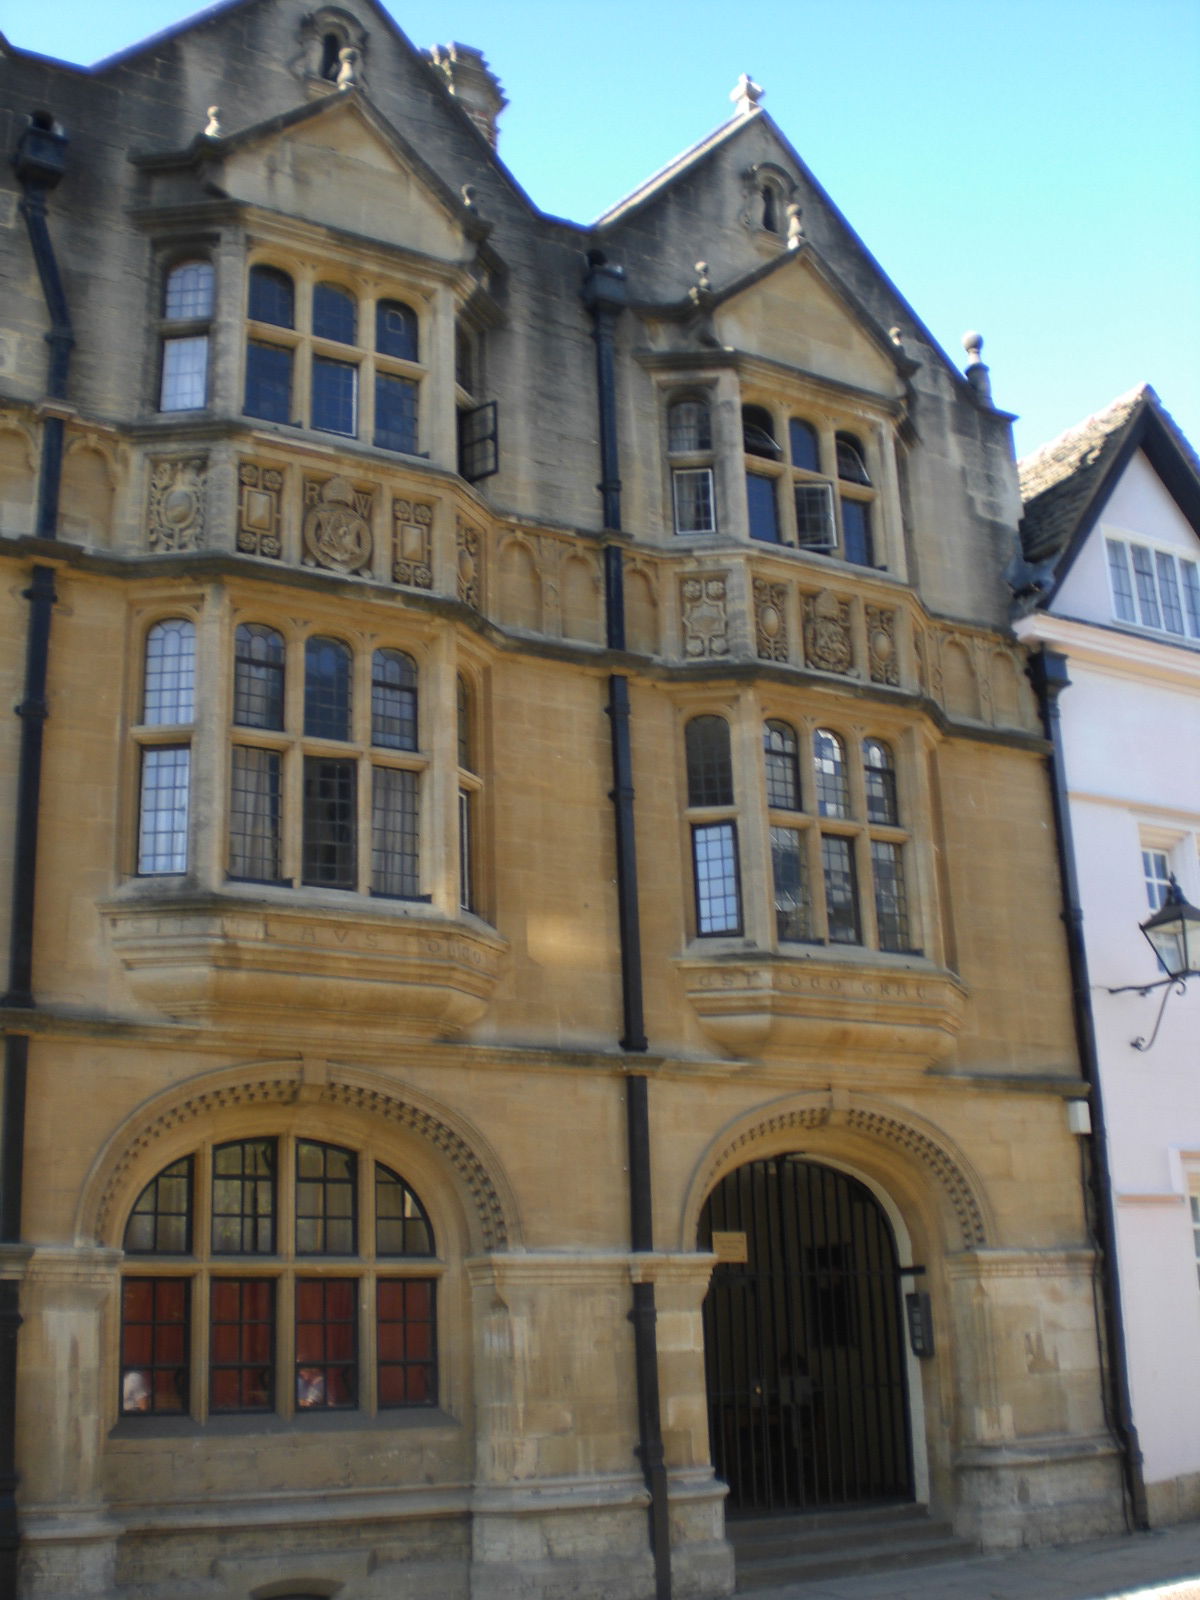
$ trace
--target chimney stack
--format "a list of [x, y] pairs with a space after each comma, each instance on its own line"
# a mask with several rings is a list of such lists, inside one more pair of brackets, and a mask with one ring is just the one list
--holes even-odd
[[500, 113], [508, 103], [498, 78], [491, 70], [481, 51], [456, 42], [445, 46], [436, 45], [426, 53], [427, 59], [444, 77], [450, 92], [460, 103], [494, 149], [498, 140], [497, 120]]

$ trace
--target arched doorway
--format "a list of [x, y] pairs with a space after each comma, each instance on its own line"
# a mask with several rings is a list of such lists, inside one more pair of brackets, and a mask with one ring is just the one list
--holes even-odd
[[717, 1251], [719, 1258], [703, 1308], [712, 1463], [730, 1488], [729, 1510], [746, 1512], [797, 1511], [912, 1497], [912, 1471], [900, 1276], [894, 1235], [884, 1210], [866, 1186], [844, 1172], [787, 1154], [745, 1164], [731, 1173], [711, 1192], [700, 1216], [698, 1246]]

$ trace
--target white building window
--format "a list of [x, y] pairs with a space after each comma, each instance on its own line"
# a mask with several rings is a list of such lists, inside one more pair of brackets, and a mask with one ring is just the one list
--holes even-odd
[[1170, 886], [1171, 874], [1170, 858], [1166, 850], [1143, 847], [1142, 854], [1143, 873], [1148, 901], [1151, 911], [1158, 911], [1166, 902]]
[[1115, 616], [1122, 621], [1183, 637], [1200, 639], [1200, 570], [1196, 562], [1184, 560], [1169, 552], [1109, 537], [1106, 542]]

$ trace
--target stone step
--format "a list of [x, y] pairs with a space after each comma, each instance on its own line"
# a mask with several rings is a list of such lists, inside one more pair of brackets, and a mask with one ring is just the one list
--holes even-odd
[[948, 1523], [931, 1521], [922, 1506], [889, 1506], [795, 1516], [730, 1520], [726, 1533], [735, 1549], [738, 1593], [754, 1593], [762, 1600], [770, 1600], [769, 1592], [785, 1585], [894, 1568], [930, 1565], [976, 1555], [975, 1547], [955, 1537]]

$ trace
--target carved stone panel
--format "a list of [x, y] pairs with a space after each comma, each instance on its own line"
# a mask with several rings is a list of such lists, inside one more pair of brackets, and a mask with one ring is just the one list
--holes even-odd
[[482, 574], [480, 533], [477, 529], [460, 520], [457, 527], [456, 561], [457, 567], [457, 594], [460, 602], [477, 610], [481, 609]]
[[281, 504], [284, 476], [280, 469], [243, 460], [239, 466], [239, 485], [237, 547], [239, 551], [278, 560], [282, 552], [281, 529]]
[[866, 627], [868, 644], [870, 677], [872, 682], [896, 686], [899, 682], [899, 676], [895, 632], [896, 615], [894, 611], [869, 604], [866, 607]]
[[395, 583], [421, 589], [432, 589], [432, 529], [434, 504], [395, 496], [392, 503], [393, 535], [392, 577]]
[[824, 671], [848, 675], [854, 669], [850, 602], [839, 598], [828, 590], [804, 596], [804, 645], [806, 665]]
[[785, 662], [789, 659], [789, 646], [786, 610], [787, 586], [756, 577], [753, 586], [754, 596], [756, 645], [758, 657], [765, 660]]
[[202, 548], [205, 543], [205, 513], [207, 456], [182, 458], [159, 458], [151, 460], [147, 516], [147, 543], [150, 550], [158, 552], [190, 551]]
[[305, 564], [344, 573], [354, 573], [369, 568], [373, 551], [371, 524], [373, 497], [371, 491], [356, 489], [345, 477], [335, 477], [324, 482], [310, 479], [304, 482], [303, 558]]
[[728, 657], [730, 650], [727, 608], [727, 574], [689, 576], [680, 580], [681, 610], [684, 655], [689, 659]]

